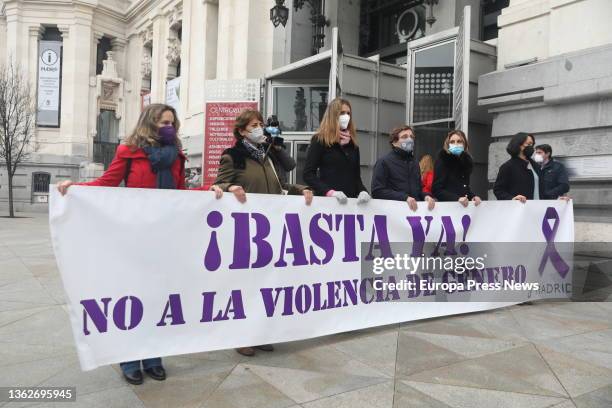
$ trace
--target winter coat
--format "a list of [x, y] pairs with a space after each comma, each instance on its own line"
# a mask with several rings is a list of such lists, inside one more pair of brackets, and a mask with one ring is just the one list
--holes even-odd
[[[147, 155], [142, 148], [133, 148], [122, 144], [117, 147], [114, 158], [108, 168], [101, 177], [89, 182], [77, 183], [78, 185], [118, 187], [122, 181], [126, 181], [126, 187], [133, 188], [157, 188], [157, 174], [152, 171], [151, 165]], [[179, 150], [177, 158], [173, 164], [171, 170], [175, 183], [177, 189], [186, 189], [185, 182], [185, 155]]]
[[249, 152], [240, 140], [234, 146], [224, 151], [220, 160], [220, 165], [217, 177], [214, 183], [226, 192], [230, 186], [235, 185], [241, 186], [248, 193], [273, 194], [283, 194], [283, 189], [288, 190], [289, 194], [301, 194], [306, 186], [288, 184], [286, 185], [282, 183], [277, 176], [272, 158], [268, 155], [263, 163], [252, 158]]
[[469, 153], [463, 152], [458, 156], [450, 153], [444, 150], [441, 150], [436, 161], [434, 169], [434, 178], [432, 186], [432, 192], [434, 197], [439, 201], [456, 201], [460, 198], [466, 196], [471, 200], [474, 196], [470, 186], [470, 178], [473, 168], [473, 161]]
[[422, 175], [422, 179], [423, 191], [430, 194], [432, 193], [432, 187], [434, 176], [434, 172], [432, 171], [427, 171]]
[[517, 156], [510, 159], [501, 165], [493, 188], [495, 196], [499, 200], [510, 200], [518, 195], [522, 195], [529, 199], [534, 199], [534, 180], [532, 172], [528, 167], [529, 162], [539, 176], [539, 186], [540, 198], [543, 198], [542, 194], [544, 190], [543, 178], [538, 165], [531, 160], [525, 161]]
[[544, 181], [544, 194], [540, 194], [542, 199], [556, 199], [568, 192], [570, 188], [567, 170], [563, 164], [557, 161], [555, 161], [551, 158], [546, 164], [541, 167], [541, 171]]
[[412, 153], [408, 153], [398, 148], [395, 148], [377, 161], [374, 167], [372, 182], [372, 198], [401, 201], [406, 201], [409, 196], [421, 202], [428, 193], [424, 193], [422, 189], [422, 184], [419, 166]]
[[361, 191], [367, 191], [362, 181], [360, 174], [360, 157], [359, 148], [351, 141], [345, 146], [335, 143], [329, 147], [317, 140], [317, 134], [311, 140], [307, 153], [306, 161], [303, 173], [303, 179], [309, 186], [313, 187], [316, 195], [324, 196], [329, 190], [342, 191], [347, 197], [356, 198]]

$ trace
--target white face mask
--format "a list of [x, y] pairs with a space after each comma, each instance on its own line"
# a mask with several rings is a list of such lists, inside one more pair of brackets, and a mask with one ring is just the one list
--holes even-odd
[[256, 144], [260, 144], [264, 142], [266, 138], [264, 134], [263, 128], [259, 127], [258, 127], [256, 128], [255, 128], [246, 136], [249, 141]]
[[350, 115], [348, 114], [341, 114], [339, 117], [339, 125], [341, 130], [343, 130], [347, 129], [350, 121]]
[[544, 162], [544, 158], [543, 155], [535, 153], [532, 157], [533, 159], [536, 163], [540, 163]]

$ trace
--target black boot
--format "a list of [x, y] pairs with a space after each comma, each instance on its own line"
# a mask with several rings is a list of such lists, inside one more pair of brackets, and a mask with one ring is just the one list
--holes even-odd
[[143, 375], [141, 370], [137, 370], [130, 373], [123, 373], [125, 380], [129, 383], [135, 385], [139, 385], [143, 383]]
[[165, 369], [161, 366], [158, 366], [150, 368], [144, 370], [150, 377], [158, 381], [162, 381], [166, 379], [166, 374]]

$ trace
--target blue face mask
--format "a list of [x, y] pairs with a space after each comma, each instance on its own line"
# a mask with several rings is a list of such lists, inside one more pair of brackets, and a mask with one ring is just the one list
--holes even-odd
[[279, 133], [280, 135], [280, 131], [278, 127], [268, 126], [265, 130], [273, 137], [278, 135]]
[[457, 155], [457, 156], [464, 152], [464, 146], [461, 144], [452, 144], [451, 146], [450, 144], [448, 150], [450, 154]]
[[411, 138], [410, 138], [400, 141], [399, 146], [400, 149], [406, 152], [412, 152], [414, 148], [414, 140]]

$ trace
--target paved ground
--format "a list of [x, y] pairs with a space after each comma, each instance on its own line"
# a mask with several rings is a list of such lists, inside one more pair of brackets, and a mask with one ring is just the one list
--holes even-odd
[[0, 386], [73, 385], [77, 387], [77, 403], [47, 404], [51, 407], [257, 407], [423, 407], [427, 408], [462, 407], [476, 408], [533, 407], [580, 408], [585, 407], [612, 407], [612, 303], [542, 303], [454, 317], [436, 319], [330, 336], [313, 340], [278, 345], [275, 353], [260, 353], [254, 358], [241, 357], [232, 351], [211, 352], [164, 359], [169, 378], [162, 383], [149, 380], [140, 386], [130, 386], [123, 382], [118, 367], [106, 367], [83, 373], [79, 368], [65, 308], [63, 289], [52, 252], [46, 216], [29, 214], [31, 218], [13, 219], [0, 218]]

